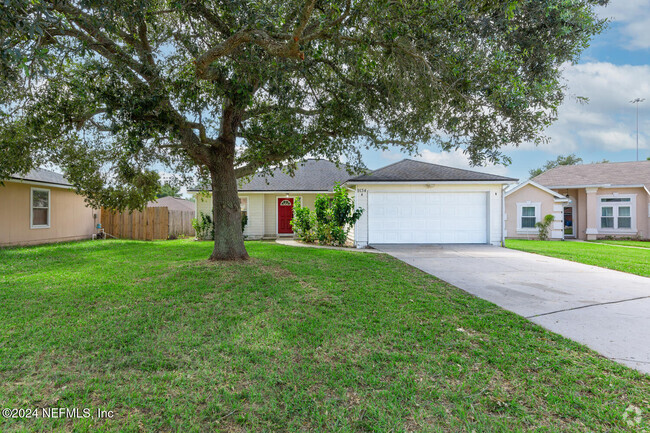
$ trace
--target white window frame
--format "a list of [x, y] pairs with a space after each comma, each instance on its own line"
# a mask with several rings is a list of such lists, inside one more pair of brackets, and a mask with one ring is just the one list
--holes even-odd
[[248, 215], [250, 211], [249, 206], [250, 208], [250, 201], [248, 196], [239, 196], [240, 200], [240, 211], [241, 209], [241, 200], [245, 200], [246, 202], [246, 209], [247, 215]]
[[[32, 187], [30, 190], [30, 229], [45, 229], [50, 228], [51, 214], [51, 190], [49, 189]], [[33, 212], [34, 208], [33, 203], [33, 199], [34, 191], [42, 191], [47, 192], [48, 196], [47, 219], [47, 225], [33, 225]]]
[[249, 196], [239, 196], [240, 202], [240, 212], [241, 210], [241, 201], [244, 200], [246, 201], [246, 214], [248, 218], [248, 221], [244, 229], [244, 234], [247, 234], [248, 231], [250, 226], [250, 201]]
[[[607, 195], [598, 195], [597, 198], [598, 205], [597, 210], [598, 227], [599, 233], [620, 233], [631, 234], [637, 232], [636, 219], [636, 194], [622, 194], [614, 193]], [[630, 207], [631, 228], [618, 228], [619, 207]], [[602, 227], [602, 207], [613, 207], [613, 212], [614, 228]], [[622, 199], [629, 198], [630, 202], [602, 202], [602, 199], [611, 199], [614, 198]]]
[[539, 229], [535, 228], [523, 228], [522, 225], [522, 219], [521, 221], [523, 211], [521, 210], [525, 207], [535, 207], [535, 223], [540, 222], [541, 210], [541, 202], [517, 202], [517, 233], [537, 233]]

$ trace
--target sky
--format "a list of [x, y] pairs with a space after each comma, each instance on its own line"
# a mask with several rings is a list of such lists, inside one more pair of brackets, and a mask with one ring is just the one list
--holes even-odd
[[[572, 153], [582, 158], [584, 163], [600, 162], [605, 159], [611, 162], [636, 161], [636, 107], [630, 101], [636, 98], [646, 98], [645, 102], [639, 104], [639, 159], [644, 160], [650, 156], [650, 0], [611, 0], [608, 6], [598, 8], [599, 17], [612, 20], [607, 28], [593, 39], [589, 48], [583, 52], [577, 64], [563, 66], [563, 77], [567, 86], [565, 101], [558, 111], [558, 120], [546, 130], [546, 134], [550, 139], [550, 143], [537, 146], [525, 144], [517, 148], [512, 146], [504, 148], [504, 152], [513, 162], [508, 166], [470, 167], [467, 157], [460, 151], [450, 153], [442, 152], [435, 146], [421, 146], [420, 155], [415, 157], [400, 153], [397, 149], [385, 152], [377, 151], [364, 151], [364, 162], [369, 169], [376, 169], [404, 158], [412, 158], [439, 164], [504, 175], [524, 180], [529, 177], [528, 170], [542, 166], [548, 160]], [[577, 96], [589, 98], [589, 102], [585, 104], [576, 101]]]

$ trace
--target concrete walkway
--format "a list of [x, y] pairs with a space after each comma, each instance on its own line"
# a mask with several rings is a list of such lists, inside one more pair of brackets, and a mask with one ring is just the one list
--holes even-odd
[[525, 317], [550, 330], [587, 346], [609, 358], [646, 373], [650, 373], [650, 279], [643, 277], [607, 269], [529, 253], [486, 245], [375, 245], [376, 248], [466, 291]]

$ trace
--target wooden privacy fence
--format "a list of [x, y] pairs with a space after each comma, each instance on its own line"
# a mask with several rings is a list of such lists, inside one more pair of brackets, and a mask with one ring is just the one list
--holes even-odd
[[195, 231], [192, 225], [192, 220], [195, 216], [195, 211], [169, 210], [168, 227], [168, 237], [191, 236], [195, 236]]
[[170, 236], [175, 237], [182, 235], [194, 236], [194, 230], [191, 223], [194, 212], [190, 211], [180, 211], [174, 210], [170, 211], [167, 207], [150, 207], [141, 211], [133, 210], [135, 211], [114, 212], [107, 209], [102, 209], [101, 216], [101, 220], [102, 226], [107, 234], [117, 238], [125, 239], [146, 240], [168, 239]]

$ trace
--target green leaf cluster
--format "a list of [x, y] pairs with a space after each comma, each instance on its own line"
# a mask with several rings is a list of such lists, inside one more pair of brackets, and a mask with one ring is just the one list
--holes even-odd
[[[533, 178], [551, 169], [559, 166], [570, 165], [575, 165], [579, 164], [583, 162], [582, 158], [578, 157], [574, 154], [570, 154], [566, 156], [560, 155], [554, 160], [548, 160], [542, 167], [534, 169], [529, 170], [530, 178]], [[601, 162], [608, 162], [606, 159]]]
[[337, 183], [334, 187], [333, 196], [321, 194], [316, 196], [313, 213], [309, 208], [302, 206], [298, 198], [294, 206], [294, 214], [291, 224], [298, 237], [305, 242], [313, 242], [317, 239], [320, 244], [340, 246], [346, 243], [348, 234], [363, 212], [361, 208], [354, 210], [354, 202], [349, 196], [348, 189]]
[[534, 226], [538, 228], [538, 236], [539, 240], [545, 241], [549, 239], [548, 231], [555, 218], [552, 214], [546, 214], [542, 221], [536, 222]]

